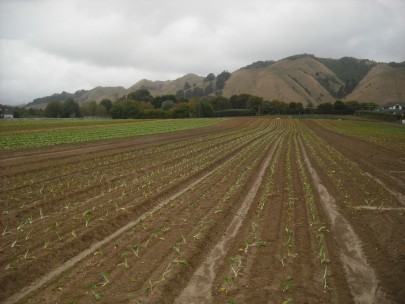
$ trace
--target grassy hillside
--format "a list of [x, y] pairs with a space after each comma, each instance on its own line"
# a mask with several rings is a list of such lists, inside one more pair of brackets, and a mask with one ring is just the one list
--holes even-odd
[[340, 59], [320, 58], [315, 58], [320, 62], [333, 71], [340, 80], [345, 84], [339, 91], [334, 94], [334, 97], [341, 98], [352, 92], [357, 85], [377, 63], [369, 60], [364, 60], [358, 59], [351, 57], [344, 57]]
[[304, 55], [299, 57], [290, 57], [264, 67], [254, 68], [256, 67], [243, 68], [233, 73], [231, 77], [227, 82], [223, 91], [224, 96], [230, 97], [230, 96], [243, 93], [248, 93], [260, 96], [266, 99], [276, 99], [289, 102], [290, 101], [300, 102], [306, 104], [310, 102], [314, 104], [318, 104], [324, 102], [330, 102], [335, 100], [333, 93], [338, 92], [341, 87], [345, 85], [338, 79], [333, 72], [311, 56]]
[[376, 64], [360, 82], [354, 90], [344, 98], [347, 100], [356, 100], [372, 102], [379, 104], [384, 104], [390, 101], [398, 101], [405, 102], [405, 66], [401, 66], [401, 65], [393, 67], [392, 65], [384, 64]]

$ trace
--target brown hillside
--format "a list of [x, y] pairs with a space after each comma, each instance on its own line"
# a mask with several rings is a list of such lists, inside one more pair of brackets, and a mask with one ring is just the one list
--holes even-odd
[[202, 87], [204, 77], [195, 74], [189, 73], [182, 77], [178, 78], [174, 80], [160, 81], [152, 81], [144, 79], [138, 82], [132, 86], [128, 89], [128, 93], [135, 91], [139, 89], [144, 88], [150, 91], [151, 95], [155, 96], [171, 94], [176, 94], [177, 90], [182, 90], [187, 81], [192, 88], [194, 85]]
[[405, 102], [405, 67], [392, 67], [387, 64], [378, 64], [370, 70], [370, 71], [361, 81], [356, 87], [352, 93], [345, 97], [346, 100], [354, 100], [362, 102], [373, 102], [377, 104], [385, 104], [386, 102], [393, 101]]
[[97, 87], [93, 89], [88, 91], [83, 92], [83, 94], [77, 94], [79, 95], [75, 98], [77, 102], [81, 103], [81, 104], [93, 101], [99, 102], [105, 98], [114, 101], [123, 96], [127, 93], [124, 87]]
[[324, 102], [332, 102], [336, 100], [321, 83], [327, 84], [330, 90], [337, 92], [343, 84], [332, 71], [310, 56], [293, 60], [288, 59], [282, 60], [264, 68], [246, 69], [242, 69], [235, 71], [227, 82], [223, 91], [224, 96], [229, 97], [236, 94], [247, 93], [257, 95], [269, 100], [276, 99], [283, 101], [293, 101], [297, 102], [318, 104]]

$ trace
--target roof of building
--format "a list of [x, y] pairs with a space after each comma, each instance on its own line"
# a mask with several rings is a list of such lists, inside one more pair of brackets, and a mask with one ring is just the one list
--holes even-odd
[[400, 106], [405, 107], [405, 102], [393, 101], [389, 102], [388, 102], [383, 106], [387, 107], [391, 107], [397, 105], [402, 105]]

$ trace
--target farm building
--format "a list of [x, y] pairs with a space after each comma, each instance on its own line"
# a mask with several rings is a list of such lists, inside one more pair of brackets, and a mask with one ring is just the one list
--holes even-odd
[[405, 103], [403, 102], [389, 102], [384, 105], [376, 109], [379, 112], [391, 113], [396, 114], [404, 114], [405, 112]]

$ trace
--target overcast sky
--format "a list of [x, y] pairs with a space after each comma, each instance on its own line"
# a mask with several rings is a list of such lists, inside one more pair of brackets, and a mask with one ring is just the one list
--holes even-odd
[[123, 86], [127, 88], [143, 78], [154, 80], [174, 79], [191, 72], [204, 76], [211, 72], [217, 74], [225, 70], [232, 71], [258, 60], [277, 60], [300, 53], [310, 53], [320, 57], [340, 58], [346, 56], [370, 59], [383, 62], [405, 61], [405, 0], [232, 0], [210, 0], [199, 1], [189, 0], [0, 0], [0, 104], [19, 104], [58, 92], [67, 91], [72, 93], [80, 89], [90, 89], [97, 86]]

